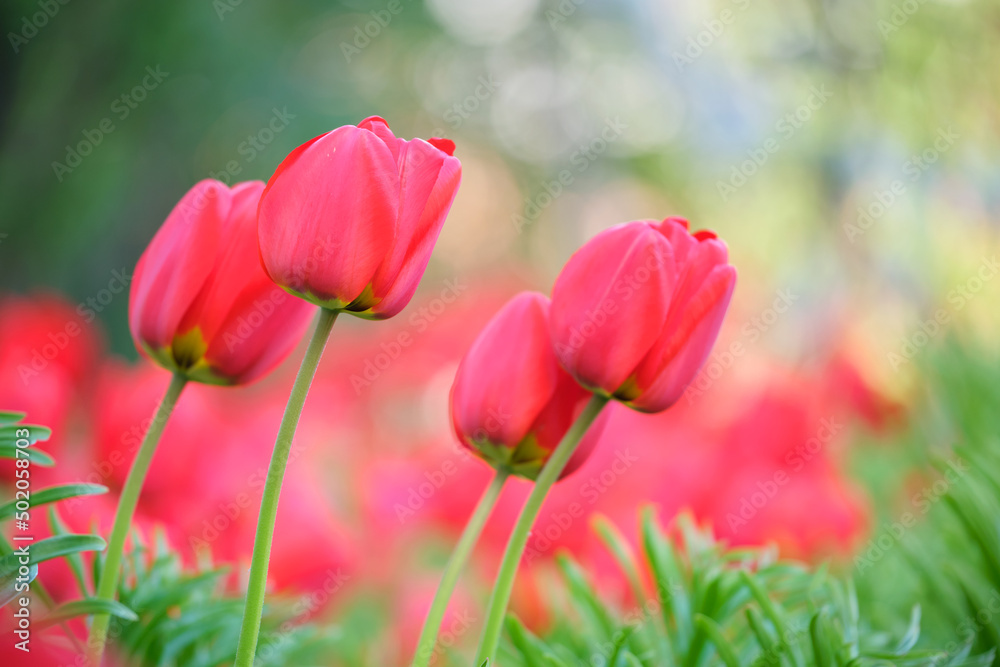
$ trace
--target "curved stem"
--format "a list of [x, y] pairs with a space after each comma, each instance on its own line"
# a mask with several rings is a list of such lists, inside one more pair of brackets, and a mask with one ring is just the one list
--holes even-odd
[[[182, 375], [174, 375], [147, 431], [130, 469], [120, 496], [103, 566], [100, 575], [96, 595], [97, 599], [114, 600], [120, 579], [120, 568], [124, 546], [147, 472], [167, 422], [187, 381]], [[88, 641], [92, 664], [100, 666], [107, 637], [110, 615], [102, 614], [94, 617]]]
[[526, 546], [533, 525], [548, 491], [557, 480], [589, 427], [608, 401], [607, 397], [594, 395], [560, 443], [539, 475], [509, 539], [491, 596], [483, 633], [474, 665], [478, 667], [489, 658], [491, 665], [495, 664], [495, 655], [498, 647], [504, 620], [518, 566]]
[[252, 556], [247, 594], [235, 663], [236, 667], [249, 667], [254, 660], [264, 602], [268, 567], [279, 498], [284, 474], [293, 439], [304, 403], [331, 330], [337, 316], [337, 311], [321, 309], [317, 324], [291, 390], [277, 435], [263, 491]]
[[449, 601], [461, 572], [473, 549], [509, 475], [508, 470], [500, 469], [497, 473], [479, 501], [450, 557], [425, 622], [417, 647], [412, 667], [426, 667], [430, 662], [434, 651], [438, 633]]

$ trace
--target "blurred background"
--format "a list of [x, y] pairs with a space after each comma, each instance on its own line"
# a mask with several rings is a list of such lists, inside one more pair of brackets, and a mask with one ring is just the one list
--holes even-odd
[[[654, 500], [666, 520], [686, 506], [733, 544], [778, 543], [790, 557], [847, 561], [878, 523], [879, 497], [893, 494], [897, 484], [872, 484], [870, 469], [882, 436], [904, 426], [921, 391], [920, 358], [950, 335], [993, 347], [1000, 331], [998, 241], [1000, 210], [1000, 4], [986, 0], [748, 0], [633, 2], [586, 0], [299, 2], [184, 0], [164, 4], [6, 0], [2, 8], [5, 42], [0, 59], [0, 404], [56, 429], [51, 448], [61, 461], [52, 478], [120, 485], [128, 466], [120, 461], [167, 384], [166, 374], [139, 361], [127, 331], [127, 283], [135, 261], [177, 200], [199, 179], [266, 180], [290, 149], [334, 127], [380, 114], [400, 137], [451, 137], [463, 164], [463, 183], [416, 299], [398, 318], [380, 324], [341, 317], [306, 409], [279, 519], [274, 584], [309, 598], [339, 582], [307, 615], [354, 599], [393, 619], [379, 648], [390, 665], [413, 643], [449, 549], [490, 475], [487, 467], [458, 450], [448, 427], [447, 396], [457, 362], [482, 325], [519, 288], [546, 290], [569, 255], [595, 232], [622, 221], [678, 215], [725, 238], [740, 276], [734, 303], [714, 354], [680, 405], [659, 417], [617, 411], [612, 442], [552, 495], [529, 547], [528, 577], [545, 577], [546, 565], [560, 546], [602, 567], [586, 519], [561, 520], [573, 502], [608, 515], [633, 540], [636, 506]], [[264, 468], [300, 351], [273, 376], [245, 390], [190, 388], [167, 432], [140, 508], [148, 525], [165, 525], [178, 547], [235, 563], [248, 561]], [[455, 609], [479, 609], [527, 484], [509, 487]], [[544, 626], [543, 587], [521, 585], [514, 607], [530, 621]], [[109, 522], [114, 498], [71, 508], [71, 523]], [[779, 488], [768, 485], [778, 471], [789, 477]]]

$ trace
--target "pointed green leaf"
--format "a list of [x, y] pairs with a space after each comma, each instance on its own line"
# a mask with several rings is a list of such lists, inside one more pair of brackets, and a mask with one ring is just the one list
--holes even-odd
[[33, 626], [37, 631], [45, 628], [79, 616], [85, 616], [97, 614], [107, 614], [130, 621], [135, 621], [139, 618], [131, 609], [117, 601], [92, 598], [87, 598], [62, 604], [39, 620]]
[[24, 556], [16, 550], [0, 560], [0, 572], [16, 570], [21, 564], [33, 564], [83, 551], [102, 551], [106, 546], [105, 540], [95, 535], [60, 535], [33, 543], [19, 543], [18, 548], [27, 545], [28, 556], [27, 563], [20, 562]]
[[0, 443], [0, 459], [26, 459], [32, 462], [32, 464], [44, 467], [52, 467], [55, 463], [54, 459], [48, 454], [41, 450], [33, 448], [17, 448], [13, 443]]
[[[31, 493], [29, 500], [29, 508], [56, 502], [70, 498], [76, 497], [102, 494], [107, 492], [108, 488], [102, 485], [83, 483], [79, 483], [45, 488]], [[17, 501], [13, 500], [0, 506], [0, 522], [13, 517], [16, 511]]]

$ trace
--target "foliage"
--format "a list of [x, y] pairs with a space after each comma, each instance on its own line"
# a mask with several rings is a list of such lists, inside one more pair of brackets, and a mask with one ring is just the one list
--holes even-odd
[[[114, 618], [109, 632], [118, 658], [127, 664], [144, 665], [206, 667], [232, 663], [235, 657], [243, 606], [243, 594], [227, 585], [228, 568], [207, 565], [194, 569], [186, 567], [161, 534], [155, 535], [152, 546], [144, 544], [140, 536], [133, 533], [134, 547], [127, 555], [118, 596], [120, 601], [136, 612], [136, 618]], [[284, 623], [292, 615], [287, 605], [279, 601], [267, 608], [263, 622], [257, 664], [263, 666], [323, 664], [322, 656], [332, 654], [337, 634], [335, 630], [308, 623]], [[95, 577], [101, 566], [100, 558], [93, 563]]]
[[608, 665], [614, 667], [665, 665], [985, 665], [996, 664], [995, 650], [1000, 644], [1000, 416], [1000, 361], [984, 351], [952, 342], [923, 363], [927, 392], [913, 414], [920, 415], [896, 443], [866, 443], [883, 451], [862, 450], [857, 455], [878, 470], [863, 470], [874, 490], [884, 487], [871, 540], [856, 554], [852, 573], [833, 573], [827, 565], [815, 568], [778, 561], [770, 549], [727, 550], [684, 515], [664, 534], [648, 508], [642, 515], [642, 558], [650, 573], [656, 595], [648, 595], [641, 584], [638, 561], [629, 545], [604, 522], [598, 521], [598, 531], [632, 586], [635, 606], [624, 610], [600, 598], [578, 564], [566, 555], [559, 558], [562, 580], [571, 603], [543, 639], [532, 634], [514, 616], [508, 619], [509, 641], [499, 662], [504, 665]]
[[[729, 548], [687, 515], [680, 515], [664, 530], [651, 507], [641, 510], [640, 548], [635, 550], [610, 522], [597, 516], [593, 526], [632, 590], [628, 602], [611, 601], [597, 592], [591, 575], [567, 553], [557, 556], [560, 584], [550, 597], [565, 602], [555, 607], [552, 626], [539, 635], [511, 615], [498, 663], [508, 667], [704, 665], [933, 665], [994, 665], [1000, 640], [1000, 418], [1000, 361], [968, 347], [952, 344], [935, 353], [925, 366], [928, 388], [910, 428], [893, 443], [858, 443], [858, 471], [878, 500], [871, 540], [856, 553], [851, 571], [838, 571], [838, 565], [813, 566], [780, 560], [774, 548]], [[85, 569], [82, 551], [104, 548], [99, 536], [69, 534], [54, 509], [59, 500], [105, 491], [94, 485], [66, 485], [32, 492], [33, 506], [48, 503], [53, 536], [33, 545], [34, 559], [65, 558], [74, 572], [81, 598], [50, 609], [37, 628], [59, 625], [96, 612], [111, 613], [114, 654], [128, 665], [213, 665], [232, 662], [243, 602], [226, 569], [207, 563], [187, 567], [159, 533], [148, 543], [134, 533], [117, 602], [103, 605], [89, 598], [101, 555]], [[273, 596], [265, 612], [258, 665], [369, 664], [378, 651], [371, 647], [385, 628], [386, 610], [361, 596], [339, 607], [334, 621], [300, 622], [288, 596]], [[2, 413], [0, 447], [14, 443], [10, 435], [23, 415]], [[466, 665], [458, 654], [446, 649], [437, 664]], [[0, 503], [0, 520], [11, 520], [15, 505]], [[33, 465], [50, 461], [33, 446]], [[35, 441], [47, 438], [47, 430], [32, 426]]]
[[668, 533], [661, 529], [649, 507], [642, 514], [642, 557], [651, 574], [655, 595], [648, 595], [640, 583], [638, 561], [628, 543], [607, 528], [601, 533], [634, 588], [635, 605], [626, 611], [602, 601], [578, 564], [569, 556], [561, 555], [559, 565], [572, 608], [544, 640], [532, 634], [514, 617], [508, 617], [509, 644], [499, 663], [505, 665], [543, 666], [598, 665], [629, 667], [660, 665], [795, 665], [991, 665], [993, 652], [972, 656], [970, 642], [948, 657], [939, 649], [918, 648], [921, 632], [921, 604], [914, 604], [905, 633], [897, 637], [873, 626], [861, 612], [853, 582], [819, 568], [778, 560], [772, 549], [727, 549], [683, 514]]
[[[49, 609], [48, 614], [37, 621], [37, 629], [93, 612], [97, 609], [87, 597], [87, 590], [81, 590], [83, 598], [55, 607], [51, 598], [36, 580], [39, 562], [65, 557], [75, 572], [79, 573], [82, 552], [102, 550], [106, 543], [97, 535], [72, 535], [59, 523], [51, 504], [64, 500], [108, 492], [106, 487], [94, 484], [73, 484], [37, 489], [32, 484], [31, 466], [51, 466], [55, 463], [49, 455], [33, 446], [38, 442], [48, 440], [52, 432], [46, 427], [21, 423], [26, 415], [16, 412], [0, 412], [0, 459], [14, 459], [14, 498], [0, 505], [0, 522], [15, 519], [18, 532], [33, 533], [38, 529], [30, 521], [30, 510], [48, 504], [53, 536], [36, 541], [14, 540], [18, 543], [14, 547], [4, 539], [0, 539], [0, 607], [14, 599], [24, 581], [18, 578], [22, 557], [14, 551], [28, 544], [29, 579], [32, 592], [42, 600]], [[121, 604], [101, 605], [100, 611], [125, 616], [132, 616], [131, 612]]]

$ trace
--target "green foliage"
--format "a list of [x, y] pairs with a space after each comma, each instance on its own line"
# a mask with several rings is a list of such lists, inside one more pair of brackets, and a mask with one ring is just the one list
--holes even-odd
[[[242, 614], [243, 595], [227, 584], [228, 569], [209, 565], [195, 570], [186, 569], [161, 534], [155, 537], [153, 546], [144, 545], [138, 534], [133, 534], [134, 547], [125, 557], [118, 600], [136, 614], [131, 618], [120, 616], [112, 620], [109, 633], [116, 654], [128, 664], [150, 666], [212, 667], [221, 664], [233, 664]], [[330, 655], [336, 638], [335, 632], [310, 623], [296, 624], [283, 622], [293, 616], [285, 603], [271, 601], [263, 618], [257, 665], [267, 666], [324, 664], [323, 655]], [[94, 562], [95, 573], [101, 564]]]
[[[685, 515], [679, 516], [671, 532], [663, 532], [650, 508], [642, 513], [642, 557], [652, 577], [652, 595], [638, 590], [633, 607], [623, 610], [601, 600], [579, 565], [566, 555], [559, 556], [560, 569], [571, 605], [550, 635], [543, 639], [532, 634], [514, 616], [507, 619], [509, 641], [499, 662], [505, 665], [543, 666], [606, 665], [613, 667], [671, 665], [690, 667], [723, 664], [729, 667], [740, 665], [844, 666], [885, 664], [906, 665], [990, 665], [992, 652], [970, 658], [970, 643], [948, 657], [943, 651], [916, 647], [920, 636], [920, 605], [914, 606], [905, 632], [898, 638], [871, 626], [861, 615], [853, 583], [819, 568], [777, 560], [769, 549], [727, 549]], [[604, 527], [602, 537], [620, 564], [637, 561], [631, 546]], [[631, 567], [625, 567], [625, 575], [632, 579]]]
[[81, 553], [104, 550], [106, 544], [100, 536], [72, 534], [59, 522], [55, 512], [55, 504], [63, 500], [106, 493], [107, 487], [94, 484], [73, 484], [36, 489], [32, 482], [31, 468], [36, 465], [51, 466], [55, 463], [51, 457], [33, 446], [39, 442], [48, 440], [52, 431], [45, 427], [20, 423], [26, 414], [0, 410], [0, 459], [12, 459], [15, 470], [15, 498], [0, 505], [0, 522], [17, 519], [17, 532], [38, 530], [30, 511], [39, 505], [48, 505], [53, 536], [36, 541], [18, 541], [18, 549], [28, 544], [27, 559], [4, 540], [0, 538], [0, 607], [9, 604], [22, 590], [23, 582], [19, 577], [19, 568], [24, 565], [30, 566], [27, 581], [34, 596], [40, 599], [50, 611], [33, 625], [38, 631], [58, 623], [69, 634], [64, 621], [100, 612], [127, 617], [135, 616], [128, 608], [118, 603], [103, 605], [87, 598], [88, 594], [80, 579], [83, 598], [55, 606], [50, 596], [36, 579], [39, 563], [65, 557], [75, 574], [82, 560]]
[[[926, 600], [929, 634], [951, 654], [971, 643], [974, 649], [985, 651], [1000, 645], [1000, 418], [1000, 360], [993, 354], [951, 342], [932, 354], [925, 367], [927, 393], [920, 415], [898, 449], [901, 460], [917, 460], [925, 471], [904, 495], [903, 507], [894, 507], [880, 518], [882, 542], [869, 543], [855, 559], [859, 592], [876, 613], [898, 606], [902, 599]], [[920, 518], [914, 527], [900, 530], [908, 512]]]
[[[31, 465], [53, 464], [51, 457], [32, 447], [38, 442], [47, 440], [51, 435], [50, 428], [20, 423], [26, 416], [21, 412], [0, 411], [0, 459], [12, 459], [17, 472], [15, 488], [17, 494], [14, 499], [0, 505], [0, 522], [22, 516], [37, 506], [83, 496], [107, 493], [107, 487], [94, 484], [74, 484], [37, 489], [31, 484]], [[102, 550], [105, 546], [104, 540], [97, 535], [73, 535], [63, 530], [52, 537], [30, 543], [27, 565], [34, 566], [41, 562], [57, 558], [78, 556], [80, 552]], [[4, 588], [15, 577], [21, 559], [9, 544], [0, 539], [0, 588]], [[9, 598], [2, 596], [1, 604], [8, 602]]]
[[[934, 355], [926, 366], [928, 392], [917, 407], [911, 427], [894, 442], [874, 444], [857, 455], [873, 468], [859, 472], [881, 494], [870, 542], [857, 552], [851, 571], [780, 560], [774, 548], [730, 549], [684, 514], [663, 528], [650, 507], [642, 511], [638, 550], [608, 520], [596, 517], [593, 528], [621, 570], [631, 592], [629, 603], [613, 602], [598, 593], [588, 572], [567, 554], [557, 556], [560, 585], [552, 597], [560, 600], [552, 627], [540, 637], [513, 615], [507, 619], [505, 640], [497, 663], [509, 667], [569, 667], [578, 665], [620, 667], [704, 667], [710, 665], [776, 667], [895, 665], [995, 666], [1000, 632], [1000, 410], [1000, 361], [952, 344]], [[51, 609], [38, 623], [40, 629], [99, 612], [113, 614], [111, 637], [116, 655], [131, 666], [211, 666], [232, 663], [243, 602], [226, 569], [207, 564], [187, 568], [159, 534], [148, 547], [137, 534], [126, 559], [117, 602], [99, 606], [90, 596], [101, 556], [85, 567], [82, 551], [103, 548], [99, 537], [70, 535], [54, 510], [59, 499], [105, 490], [81, 484], [40, 490], [32, 499], [34, 506], [47, 502], [54, 537], [36, 543], [32, 561], [64, 556], [74, 573], [82, 598]], [[387, 608], [362, 595], [339, 607], [335, 622], [296, 620], [292, 600], [282, 595], [269, 597], [263, 623], [257, 665], [365, 665], [386, 662], [378, 640], [386, 631]], [[437, 664], [466, 665], [459, 653], [446, 650]], [[8, 505], [1, 505], [0, 516], [9, 517]]]
[[622, 570], [633, 592], [633, 606], [626, 610], [600, 599], [578, 565], [565, 555], [560, 558], [561, 577], [570, 602], [544, 639], [531, 634], [515, 617], [508, 618], [508, 639], [500, 662], [505, 665], [607, 665], [613, 667], [632, 665], [796, 665], [992, 665], [1000, 642], [1000, 409], [1000, 362], [996, 356], [951, 343], [935, 353], [925, 365], [927, 393], [916, 407], [912, 427], [894, 443], [871, 444], [883, 450], [863, 449], [857, 455], [878, 470], [863, 471], [874, 490], [882, 493], [871, 541], [856, 555], [853, 572], [841, 573], [779, 560], [767, 549], [728, 550], [682, 515], [665, 534], [648, 508], [642, 515], [642, 559], [649, 571], [654, 594], [647, 594], [640, 580], [637, 555], [607, 521], [598, 518], [594, 528]]

